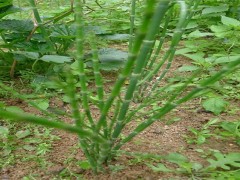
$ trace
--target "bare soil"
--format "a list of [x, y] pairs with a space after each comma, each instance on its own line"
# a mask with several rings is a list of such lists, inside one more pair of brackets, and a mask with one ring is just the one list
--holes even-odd
[[[149, 159], [143, 160], [137, 160], [137, 158], [125, 153], [124, 153], [111, 162], [111, 166], [116, 168], [113, 170], [107, 169], [105, 173], [95, 175], [89, 170], [80, 169], [74, 162], [84, 159], [83, 153], [77, 148], [78, 138], [74, 135], [62, 131], [54, 130], [53, 133], [61, 138], [53, 142], [51, 151], [45, 155], [45, 160], [47, 161], [47, 165], [43, 167], [33, 160], [31, 161], [22, 161], [23, 158], [32, 154], [34, 152], [28, 152], [24, 150], [17, 150], [13, 152], [13, 156], [17, 159], [15, 163], [1, 169], [0, 176], [2, 180], [17, 180], [22, 178], [31, 174], [36, 179], [87, 179], [113, 180], [120, 179], [127, 180], [144, 179], [148, 180], [163, 179], [171, 179], [178, 180], [190, 179], [190, 177], [186, 175], [178, 175], [171, 173], [163, 173], [155, 172], [148, 167], [145, 162], [150, 162], [153, 164], [157, 164], [156, 159], [154, 162]], [[169, 114], [161, 121], [156, 122], [149, 128], [123, 147], [122, 150], [129, 152], [159, 155], [163, 156], [173, 152], [177, 152], [187, 156], [191, 161], [203, 163], [202, 164], [207, 166], [207, 162], [195, 149], [201, 149], [207, 153], [212, 149], [216, 149], [223, 153], [236, 152], [240, 152], [239, 146], [231, 139], [225, 140], [212, 137], [205, 143], [201, 145], [189, 144], [186, 141], [186, 136], [191, 136], [188, 129], [192, 127], [199, 129], [210, 120], [217, 117], [211, 113], [205, 111], [201, 105], [201, 99], [196, 99], [184, 104]], [[21, 107], [28, 112], [39, 114], [39, 112], [30, 107], [25, 103], [17, 99], [0, 99], [8, 105]], [[181, 57], [177, 57], [173, 65], [169, 74], [175, 74], [177, 68], [178, 68], [184, 64], [189, 64], [188, 60]], [[216, 118], [227, 121], [239, 120], [240, 112], [234, 113], [236, 114], [223, 113]], [[69, 108], [60, 99], [51, 98], [51, 107]], [[172, 124], [168, 125], [168, 120], [171, 120], [176, 117], [181, 119], [181, 120]], [[167, 166], [174, 167], [174, 166], [159, 159], [159, 162], [163, 162]], [[240, 108], [240, 102], [231, 102], [231, 103]], [[127, 133], [134, 125], [134, 121], [126, 130]], [[66, 173], [66, 177], [61, 177], [58, 175], [64, 172]], [[64, 118], [64, 121], [71, 123], [71, 120]], [[110, 80], [114, 76], [108, 75]], [[80, 177], [73, 176], [73, 174], [77, 175]], [[98, 115], [97, 112], [92, 114]]]

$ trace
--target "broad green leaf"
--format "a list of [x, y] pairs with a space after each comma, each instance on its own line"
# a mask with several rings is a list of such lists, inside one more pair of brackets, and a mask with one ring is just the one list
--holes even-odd
[[240, 121], [236, 122], [222, 122], [220, 125], [222, 128], [231, 133], [234, 135], [239, 136], [240, 138]]
[[3, 154], [2, 152], [3, 157], [8, 156], [9, 158], [9, 154], [10, 155], [12, 151], [12, 147], [8, 146], [3, 149]]
[[22, 9], [18, 7], [10, 5], [9, 6], [5, 6], [1, 8], [0, 9], [0, 19], [4, 18], [3, 17], [8, 15], [14, 13], [22, 11]]
[[180, 164], [184, 162], [188, 162], [189, 161], [188, 158], [187, 158], [181, 154], [177, 153], [172, 153], [168, 154], [165, 158], [166, 159], [170, 162], [178, 164]]
[[13, 0], [0, 0], [0, 8], [2, 8], [13, 4]]
[[204, 9], [203, 8], [202, 14], [207, 14], [216, 13], [228, 11], [229, 7], [225, 5], [221, 5], [223, 6], [218, 6], [208, 7]]
[[196, 162], [192, 163], [192, 169], [195, 169], [193, 170], [198, 171], [202, 169], [203, 167], [203, 165], [199, 163], [194, 163]]
[[71, 100], [69, 96], [65, 95], [64, 94], [62, 98], [63, 102], [68, 103], [70, 103]]
[[221, 20], [223, 24], [228, 26], [239, 27], [240, 25], [240, 21], [237, 20], [229, 17], [223, 16], [221, 16]]
[[84, 27], [84, 31], [87, 35], [89, 32], [93, 32], [97, 35], [101, 35], [108, 34], [110, 33], [105, 29], [103, 28], [105, 27], [99, 26], [94, 26], [88, 25], [90, 26], [86, 26]]
[[34, 27], [34, 25], [32, 21], [30, 20], [20, 20], [12, 19], [14, 20], [6, 19], [5, 19], [0, 21], [0, 30], [6, 30], [14, 32], [31, 32]]
[[240, 153], [231, 153], [227, 154], [215, 153], [214, 155], [216, 159], [217, 160], [209, 159], [208, 160], [208, 161], [210, 164], [208, 168], [213, 169], [221, 168], [225, 170], [230, 170], [232, 166], [233, 167], [240, 168]]
[[[98, 51], [98, 55], [100, 63], [100, 68], [103, 70], [109, 71], [113, 70], [117, 70], [123, 66], [128, 57], [128, 53], [120, 50], [109, 48], [103, 48], [105, 49], [101, 49]], [[86, 65], [90, 67], [92, 66], [92, 61], [90, 61], [91, 59], [92, 54], [91, 53], [85, 56], [86, 61], [87, 59]]]
[[173, 170], [167, 168], [164, 164], [160, 163], [157, 164], [157, 166], [155, 166], [151, 164], [148, 163], [147, 166], [153, 170], [155, 172], [173, 172]]
[[111, 35], [107, 35], [101, 36], [104, 38], [108, 40], [122, 41], [127, 40], [129, 39], [130, 35], [128, 34], [115, 34]]
[[40, 75], [36, 75], [33, 79], [32, 84], [38, 84], [38, 85], [49, 81], [49, 80], [46, 76]]
[[191, 59], [196, 62], [201, 63], [205, 62], [204, 55], [204, 53], [199, 52], [201, 53], [187, 54], [182, 54], [185, 56]]
[[227, 105], [229, 103], [224, 100], [220, 98], [216, 97], [217, 98], [210, 98], [204, 101], [203, 103], [203, 107], [208, 111], [212, 112], [216, 115], [218, 115], [225, 110], [225, 109]]
[[42, 99], [34, 101], [34, 104], [35, 102], [38, 107], [39, 108], [43, 110], [47, 110], [47, 109], [49, 106], [49, 100], [45, 99], [41, 100]]
[[72, 58], [67, 56], [53, 55], [45, 55], [39, 59], [46, 62], [61, 63], [71, 62], [72, 60]]
[[20, 108], [16, 106], [8, 106], [10, 107], [6, 107], [6, 111], [12, 112], [15, 113], [23, 113], [24, 111]]
[[100, 68], [101, 70], [110, 71], [116, 71], [123, 67], [124, 63], [125, 62], [121, 62], [117, 61], [115, 62], [104, 62], [100, 64]]
[[199, 69], [199, 67], [197, 66], [191, 66], [185, 65], [181, 67], [177, 70], [180, 72], [191, 72]]
[[36, 147], [34, 146], [28, 145], [24, 145], [23, 148], [24, 149], [28, 151], [32, 151], [36, 149]]
[[182, 49], [177, 50], [175, 54], [178, 55], [179, 55], [182, 54], [180, 55], [190, 53], [194, 51], [190, 48], [184, 48]]
[[206, 140], [205, 136], [201, 135], [200, 134], [197, 138], [197, 144], [203, 144]]
[[30, 59], [37, 60], [39, 57], [39, 53], [35, 52], [20, 51], [16, 51], [12, 52], [15, 54], [19, 54], [24, 56]]
[[9, 129], [7, 128], [8, 127], [0, 126], [0, 137], [2, 137], [6, 138], [7, 137], [9, 133]]
[[106, 48], [104, 49], [100, 49], [98, 53], [100, 62], [121, 62], [126, 61], [128, 57], [128, 53], [120, 50], [110, 48]]
[[17, 132], [16, 135], [17, 138], [20, 139], [24, 138], [30, 135], [31, 134], [30, 130], [21, 130]]
[[209, 27], [211, 28], [210, 29], [214, 32], [218, 34], [219, 33], [224, 33], [222, 32], [226, 33], [224, 32], [229, 32], [229, 31], [231, 28], [227, 26], [223, 25], [213, 25]]
[[198, 27], [198, 25], [196, 21], [192, 20], [190, 20], [190, 21], [185, 29], [190, 29]]
[[188, 36], [190, 38], [199, 38], [209, 36], [213, 36], [213, 33], [209, 33], [205, 32], [207, 33], [203, 32], [198, 31], [200, 30], [195, 30], [195, 31], [190, 33]]
[[214, 62], [214, 64], [218, 64], [227, 63], [238, 60], [240, 57], [240, 55], [236, 55], [232, 56], [228, 56], [217, 58]]
[[53, 37], [65, 39], [74, 39], [75, 37], [75, 33], [73, 29], [71, 28], [72, 27], [64, 24], [60, 24], [62, 25], [54, 25], [53, 27], [52, 34], [51, 32], [50, 37]]
[[81, 169], [82, 169], [86, 170], [91, 169], [91, 166], [88, 161], [78, 161], [77, 163]]

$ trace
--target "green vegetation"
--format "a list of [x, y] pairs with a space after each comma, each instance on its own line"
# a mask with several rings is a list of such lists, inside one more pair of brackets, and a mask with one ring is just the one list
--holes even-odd
[[[0, 75], [0, 126], [2, 157], [1, 168], [5, 168], [15, 163], [14, 151], [18, 152], [18, 141], [24, 140], [22, 146], [24, 150], [35, 153], [26, 159], [35, 159], [43, 169], [49, 165], [44, 156], [51, 151], [52, 142], [60, 139], [52, 131], [59, 129], [76, 135], [80, 141], [74, 152], [80, 148], [84, 155], [85, 160], [76, 162], [81, 169], [86, 170], [91, 169], [95, 174], [104, 172], [109, 168], [113, 172], [120, 171], [126, 167], [110, 164], [122, 155], [129, 155], [138, 163], [144, 164], [154, 172], [185, 175], [194, 179], [200, 178], [219, 179], [237, 179], [240, 175], [239, 152], [222, 152], [213, 150], [206, 156], [207, 164], [190, 160], [184, 155], [174, 152], [167, 155], [141, 154], [123, 151], [123, 147], [131, 143], [147, 129], [151, 129], [153, 124], [162, 121], [168, 125], [182, 121], [178, 116], [167, 121], [165, 116], [172, 115], [182, 104], [197, 100], [202, 111], [209, 113], [218, 118], [209, 118], [207, 123], [203, 124], [201, 128], [189, 127], [189, 132], [185, 137], [187, 143], [200, 146], [204, 144], [211, 138], [217, 138], [229, 140], [239, 146], [240, 142], [240, 118], [228, 120], [221, 118], [222, 113], [239, 116], [239, 75], [240, 54], [239, 43], [240, 19], [239, 0], [230, 1], [170, 0], [152, 0], [127, 2], [120, 0], [112, 2], [108, 0], [96, 1], [41, 1], [29, 0], [29, 2], [0, 0], [0, 66], [1, 70]], [[176, 61], [175, 55], [189, 61], [174, 70], [171, 69]], [[66, 167], [58, 176], [62, 177], [79, 177]], [[26, 107], [10, 104], [9, 99], [24, 102]], [[61, 99], [61, 105], [55, 107], [51, 105], [53, 99]], [[20, 122], [27, 122], [31, 124], [24, 127]], [[73, 160], [69, 158], [64, 163], [71, 164]], [[204, 154], [204, 150], [198, 149], [198, 153]], [[31, 174], [24, 179], [32, 179]], [[121, 48], [108, 48], [115, 45]], [[109, 83], [109, 76], [114, 79]], [[27, 89], [31, 93], [21, 91]], [[171, 164], [168, 168], [164, 163]], [[24, 161], [27, 157], [21, 157]]]

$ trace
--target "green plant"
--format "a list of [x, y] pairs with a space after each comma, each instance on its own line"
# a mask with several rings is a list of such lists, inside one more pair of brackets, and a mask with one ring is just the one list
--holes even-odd
[[214, 125], [218, 122], [218, 119], [211, 119], [208, 123], [204, 124], [202, 128], [199, 130], [198, 130], [194, 128], [190, 127], [189, 130], [194, 136], [195, 137], [191, 137], [191, 138], [187, 136], [186, 138], [188, 143], [195, 143], [199, 145], [205, 143], [207, 138], [208, 138], [214, 135], [209, 128], [210, 127]]
[[198, 162], [191, 162], [188, 158], [181, 154], [177, 153], [172, 153], [162, 158], [169, 162], [178, 166], [178, 168], [170, 168], [166, 167], [163, 163], [159, 163], [155, 165], [148, 163], [147, 164], [153, 171], [169, 173], [169, 172], [179, 174], [185, 174], [191, 177], [191, 179], [207, 178], [210, 179], [212, 178], [217, 179], [236, 179], [239, 177], [240, 171], [240, 165], [238, 160], [237, 160], [240, 154], [239, 153], [235, 153], [223, 154], [219, 152], [213, 153], [214, 159], [208, 158], [209, 165], [205, 166]]
[[[23, 69], [29, 68], [29, 64], [33, 71], [40, 71], [36, 68], [36, 64], [39, 60], [47, 62], [56, 63], [64, 63], [67, 59], [63, 59], [67, 54], [68, 49], [70, 48], [74, 39], [72, 31], [74, 31], [66, 26], [62, 26], [56, 23], [67, 16], [73, 13], [73, 4], [71, 4], [70, 10], [62, 12], [44, 22], [40, 16], [37, 6], [34, 0], [29, 0], [29, 3], [33, 11], [33, 20], [28, 18], [22, 19], [4, 19], [0, 20], [0, 31], [2, 40], [2, 44], [0, 44], [1, 52], [1, 57], [3, 57], [5, 61], [0, 60], [0, 65], [7, 69], [10, 69], [10, 76], [13, 77], [15, 70], [17, 66], [17, 63], [21, 65]], [[15, 11], [15, 13], [19, 11], [17, 8]], [[53, 22], [55, 22], [51, 25], [47, 25]], [[67, 58], [68, 62], [69, 60], [68, 56]]]
[[[202, 128], [199, 130], [195, 128], [190, 127], [189, 130], [192, 134], [191, 136], [185, 136], [186, 139], [188, 143], [192, 144], [193, 143], [200, 145], [206, 142], [207, 138], [214, 137], [220, 138], [223, 139], [228, 139], [228, 141], [230, 137], [236, 139], [236, 143], [239, 145], [239, 132], [240, 132], [239, 128], [240, 122], [238, 121], [229, 122], [227, 121], [220, 121], [219, 119], [215, 118], [216, 119], [211, 119], [208, 123], [204, 124]], [[210, 129], [210, 128], [214, 128], [215, 129]]]
[[[57, 117], [44, 109], [33, 103], [33, 106], [41, 110], [45, 116], [40, 117], [25, 113], [16, 113], [5, 108], [0, 110], [0, 117], [6, 119], [10, 119], [29, 122], [43, 125], [47, 127], [58, 128], [72, 133], [76, 133], [79, 137], [81, 147], [92, 170], [96, 173], [104, 170], [104, 165], [108, 163], [116, 154], [119, 149], [155, 122], [161, 120], [162, 117], [179, 105], [193, 98], [197, 97], [198, 93], [217, 81], [227, 74], [235, 70], [240, 63], [239, 59], [229, 63], [220, 71], [208, 78], [201, 81], [193, 89], [189, 85], [197, 74], [193, 74], [186, 82], [177, 87], [162, 105], [149, 110], [147, 119], [142, 119], [129, 134], [124, 134], [124, 128], [138, 115], [137, 113], [145, 108], [151, 107], [158, 102], [158, 98], [171, 84], [158, 88], [159, 83], [167, 73], [172, 63], [176, 47], [180, 40], [184, 29], [193, 15], [194, 10], [200, 1], [189, 1], [189, 9], [184, 1], [176, 1], [164, 0], [162, 1], [148, 0], [145, 7], [145, 13], [142, 20], [135, 37], [126, 62], [109, 94], [104, 91], [104, 80], [100, 73], [97, 49], [96, 44], [92, 41], [88, 43], [92, 49], [92, 62], [94, 77], [95, 89], [90, 90], [87, 83], [86, 66], [84, 61], [85, 43], [85, 34], [83, 30], [84, 24], [83, 5], [81, 1], [76, 1], [76, 26], [77, 30], [76, 35], [76, 54], [77, 74], [73, 74], [70, 68], [66, 70], [66, 82], [58, 82], [59, 86], [63, 89], [68, 98], [72, 110], [70, 114], [74, 121], [74, 125], [64, 123]], [[180, 13], [179, 21], [173, 34], [169, 50], [164, 54], [163, 59], [159, 64], [155, 58], [151, 59], [152, 55], [158, 56], [153, 51], [160, 30], [159, 27], [163, 22], [165, 25], [160, 34], [164, 37], [158, 47], [159, 51], [162, 47], [166, 32], [166, 28], [168, 24], [168, 19], [172, 14], [172, 8], [179, 7]], [[163, 72], [154, 84], [150, 93], [147, 88], [148, 81], [153, 79], [158, 72], [163, 67]], [[142, 97], [138, 98], [139, 106], [133, 110], [130, 105], [136, 100], [135, 97], [139, 97], [139, 89], [141, 89]], [[97, 108], [100, 115], [98, 118], [94, 118], [91, 112], [92, 107]], [[1, 83], [1, 87], [10, 91], [15, 92]], [[80, 93], [76, 84], [78, 79], [80, 83]], [[129, 85], [125, 85], [125, 80], [129, 80]], [[185, 91], [188, 87], [191, 90]], [[166, 63], [166, 67], [162, 66]]]
[[236, 142], [239, 146], [240, 144], [240, 121], [236, 121], [234, 122], [221, 122], [220, 125], [221, 128], [225, 130], [224, 131], [220, 130], [220, 132], [219, 132], [221, 136], [226, 137], [232, 137], [236, 139]]
[[[230, 3], [223, 2], [219, 3], [215, 1], [211, 1], [213, 2], [208, 2], [202, 6], [199, 5], [198, 14], [195, 19], [191, 19], [187, 28], [188, 33], [184, 42], [184, 48], [177, 51], [177, 54], [180, 54], [191, 59], [193, 66], [187, 67], [189, 68], [185, 70], [194, 71], [200, 68], [207, 72], [211, 72], [215, 70], [217, 66], [233, 61], [239, 56], [239, 51], [238, 46], [239, 38], [238, 34], [239, 28], [238, 29], [239, 20], [234, 18], [235, 17], [230, 16], [232, 9], [234, 3], [239, 3], [239, 1], [235, 1]], [[236, 34], [236, 36], [232, 36], [232, 34]]]
[[203, 102], [203, 107], [208, 111], [212, 112], [216, 115], [218, 115], [225, 110], [227, 105], [228, 105], [228, 102], [218, 97], [212, 97], [210, 98], [209, 98]]
[[[24, 127], [19, 126], [19, 124], [11, 123], [13, 124], [4, 123], [4, 121], [2, 126], [0, 126], [1, 144], [0, 142], [1, 155], [0, 168], [4, 168], [10, 165], [14, 164], [15, 161], [20, 160], [22, 161], [33, 160], [41, 165], [42, 164], [46, 164], [46, 161], [43, 156], [46, 152], [51, 150], [51, 146], [52, 142], [60, 138], [58, 138], [58, 137], [52, 134], [51, 135], [51, 130], [46, 128], [38, 128], [35, 126], [29, 126], [22, 128]], [[36, 154], [34, 155], [30, 155], [26, 158], [24, 157], [22, 153], [17, 153], [19, 154], [15, 156], [14, 157], [13, 152], [19, 151], [17, 150], [21, 149], [26, 153], [31, 152]], [[15, 107], [7, 107], [13, 109], [17, 110], [17, 108]]]

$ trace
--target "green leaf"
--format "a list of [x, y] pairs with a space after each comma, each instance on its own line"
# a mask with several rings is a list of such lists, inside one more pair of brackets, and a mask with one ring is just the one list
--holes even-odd
[[147, 166], [153, 170], [155, 172], [173, 172], [173, 170], [167, 168], [164, 164], [160, 163], [158, 163], [157, 166], [155, 166], [151, 164], [147, 164]]
[[206, 139], [203, 135], [199, 135], [197, 138], [197, 144], [199, 144], [199, 145], [204, 143], [206, 140]]
[[36, 149], [36, 147], [29, 145], [24, 145], [23, 148], [24, 149], [28, 151], [32, 151]]
[[116, 71], [123, 67], [124, 63], [122, 62], [115, 61], [117, 62], [105, 62], [100, 64], [100, 68], [101, 70], [110, 71]]
[[14, 20], [7, 19], [5, 20], [1, 20], [0, 23], [0, 30], [5, 30], [15, 32], [31, 32], [34, 27], [34, 25], [32, 21], [30, 20], [18, 20], [12, 19]]
[[84, 27], [84, 31], [87, 35], [89, 32], [93, 32], [97, 35], [109, 34], [109, 32], [107, 30], [100, 26], [94, 26], [88, 25], [90, 26], [86, 26]]
[[117, 164], [115, 165], [109, 165], [109, 169], [110, 167], [111, 172], [117, 172], [122, 170], [126, 168], [124, 167], [126, 166]]
[[124, 41], [125, 39], [125, 41], [129, 39], [130, 35], [128, 34], [114, 34], [112, 35], [106, 35], [102, 36], [104, 39], [118, 41]]
[[228, 34], [230, 29], [232, 29], [224, 25], [213, 25], [211, 26], [210, 27], [210, 28], [213, 32], [218, 33], [228, 32]]
[[175, 54], [178, 55], [180, 54], [181, 55], [189, 53], [196, 52], [194, 51], [190, 48], [184, 48], [182, 49], [178, 49]]
[[218, 6], [208, 7], [204, 9], [203, 8], [202, 14], [208, 14], [215, 13], [224, 12], [228, 11], [229, 7], [225, 5], [221, 5], [223, 6]]
[[226, 56], [218, 58], [214, 61], [214, 64], [218, 64], [227, 63], [238, 60], [240, 57], [240, 55], [235, 55], [231, 56]]
[[[18, 7], [12, 5], [8, 5], [8, 6], [0, 7], [0, 19], [1, 19], [5, 16], [10, 14], [22, 11], [22, 9]], [[1, 3], [0, 5], [1, 6]]]
[[80, 167], [81, 168], [85, 170], [91, 169], [91, 166], [89, 162], [87, 161], [78, 161], [77, 163]]
[[237, 20], [229, 17], [223, 16], [221, 16], [221, 20], [223, 24], [228, 26], [239, 27], [240, 25], [240, 21]]
[[202, 169], [203, 167], [203, 165], [199, 163], [194, 163], [196, 162], [192, 163], [192, 169], [195, 169], [193, 170], [198, 171]]
[[75, 33], [73, 29], [72, 30], [71, 26], [63, 24], [57, 25], [59, 24], [55, 24], [53, 27], [53, 29], [50, 35], [50, 37], [60, 38], [68, 40], [74, 39], [75, 38], [74, 34], [75, 36]]
[[0, 8], [2, 8], [13, 4], [13, 0], [0, 0]]
[[100, 49], [98, 53], [100, 62], [102, 63], [105, 62], [122, 62], [126, 61], [128, 57], [128, 53], [120, 50], [110, 48], [106, 48], [104, 49]]
[[199, 67], [197, 66], [191, 66], [185, 65], [181, 67], [177, 70], [180, 72], [191, 72], [199, 69]]
[[7, 137], [9, 133], [9, 129], [7, 128], [8, 127], [0, 126], [0, 137], [2, 137], [6, 138]]
[[211, 33], [205, 32], [207, 33], [203, 32], [198, 31], [200, 30], [195, 30], [195, 31], [190, 33], [188, 36], [190, 38], [199, 38], [209, 36], [213, 36], [213, 33]]
[[31, 134], [30, 130], [21, 130], [17, 132], [16, 135], [17, 138], [20, 139], [24, 138], [30, 135]]
[[45, 55], [41, 57], [40, 60], [47, 62], [62, 63], [71, 62], [72, 60], [72, 58], [67, 56], [53, 55]]
[[226, 106], [227, 106], [228, 102], [226, 102], [226, 101], [222, 99], [217, 97], [218, 98], [210, 98], [205, 101], [204, 100], [203, 106], [206, 110], [212, 112], [216, 115], [218, 115], [225, 110]]
[[39, 53], [34, 52], [20, 51], [16, 51], [12, 52], [15, 54], [19, 54], [24, 56], [29, 59], [37, 60], [39, 57]]
[[36, 100], [35, 99], [34, 104], [35, 102], [38, 107], [39, 108], [43, 110], [47, 110], [47, 109], [49, 106], [49, 100], [45, 99], [39, 99], [41, 100]]
[[240, 121], [236, 122], [222, 122], [220, 125], [223, 129], [229, 132], [233, 135], [240, 137]]
[[196, 62], [201, 63], [205, 62], [204, 55], [204, 53], [198, 52], [200, 53], [190, 54], [182, 54], [185, 56], [191, 59]]
[[179, 164], [190, 161], [187, 159], [189, 158], [187, 158], [181, 154], [177, 153], [172, 153], [168, 154], [165, 158], [166, 159], [170, 162], [174, 163]]
[[185, 29], [190, 29], [198, 27], [198, 25], [196, 21], [194, 20], [190, 20], [190, 21]]
[[240, 153], [230, 153], [225, 155], [220, 153], [215, 153], [214, 155], [216, 159], [217, 160], [209, 159], [208, 160], [208, 161], [210, 164], [208, 168], [213, 169], [221, 168], [225, 170], [229, 170], [232, 168], [230, 167], [235, 167], [240, 168]]
[[22, 109], [16, 106], [8, 106], [10, 107], [6, 107], [6, 111], [12, 112], [15, 113], [20, 113], [24, 112]]
[[[103, 48], [105, 49], [101, 49], [98, 51], [98, 55], [100, 63], [100, 68], [103, 70], [109, 71], [113, 70], [117, 70], [121, 68], [124, 64], [128, 57], [128, 53], [124, 51], [119, 50], [110, 48]], [[85, 57], [86, 61], [87, 60], [91, 60], [92, 55], [91, 53], [87, 55]], [[92, 66], [92, 62], [91, 61], [87, 61], [86, 64], [86, 65], [90, 67]]]

